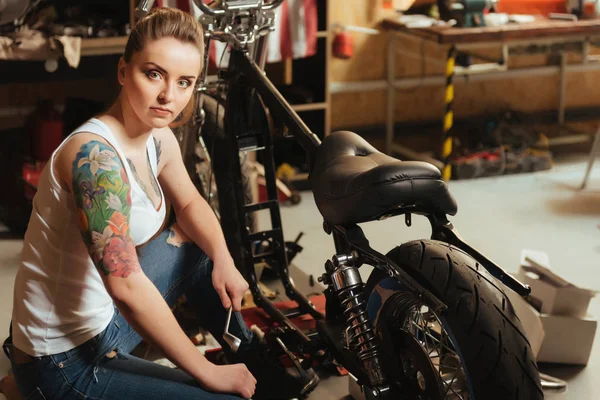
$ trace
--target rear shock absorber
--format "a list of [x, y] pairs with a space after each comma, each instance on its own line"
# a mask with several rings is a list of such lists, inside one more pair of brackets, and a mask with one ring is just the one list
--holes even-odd
[[344, 254], [335, 255], [332, 260], [335, 269], [331, 275], [331, 283], [339, 299], [347, 322], [346, 339], [349, 348], [355, 350], [359, 359], [362, 363], [370, 379], [371, 387], [382, 387], [386, 382], [382, 368], [382, 361], [379, 346], [379, 338], [375, 335], [372, 324], [367, 315], [366, 304], [363, 293], [363, 284], [356, 263], [358, 256], [355, 252], [348, 255]]

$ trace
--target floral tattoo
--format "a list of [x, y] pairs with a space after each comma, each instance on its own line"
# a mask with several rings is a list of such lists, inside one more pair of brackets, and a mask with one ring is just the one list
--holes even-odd
[[141, 271], [134, 244], [129, 235], [129, 217], [131, 208], [130, 185], [126, 173], [120, 160], [114, 149], [105, 144], [94, 140], [83, 145], [80, 149], [73, 164], [73, 186], [77, 207], [77, 217], [84, 241], [88, 247], [95, 265], [107, 275], [126, 278], [132, 273]]

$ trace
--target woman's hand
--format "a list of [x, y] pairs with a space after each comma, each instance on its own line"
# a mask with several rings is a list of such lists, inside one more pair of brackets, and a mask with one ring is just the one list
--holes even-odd
[[213, 285], [220, 297], [224, 308], [227, 309], [231, 306], [233, 306], [234, 311], [241, 311], [241, 304], [243, 297], [249, 286], [241, 274], [235, 266], [231, 257], [228, 253], [226, 256], [214, 260], [214, 264], [212, 276]]
[[238, 394], [245, 399], [250, 399], [254, 394], [257, 381], [244, 364], [235, 364], [231, 365], [212, 365], [205, 377], [200, 384], [207, 389], [214, 392], [225, 393], [233, 393]]

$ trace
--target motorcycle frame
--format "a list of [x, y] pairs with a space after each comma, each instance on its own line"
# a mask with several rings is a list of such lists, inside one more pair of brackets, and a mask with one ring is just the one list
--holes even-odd
[[[361, 228], [356, 224], [332, 226], [325, 221], [323, 226], [325, 233], [332, 234], [337, 254], [325, 263], [324, 281], [330, 286], [325, 290], [327, 311], [326, 316], [319, 312], [309, 300], [297, 290], [289, 276], [288, 259], [277, 195], [272, 139], [266, 114], [258, 133], [248, 134], [248, 116], [259, 107], [269, 112], [276, 126], [286, 128], [289, 133], [306, 151], [309, 161], [309, 173], [313, 170], [314, 163], [321, 141], [308, 127], [263, 72], [265, 49], [263, 35], [249, 48], [245, 45], [253, 40], [253, 35], [243, 35], [234, 40], [239, 46], [232, 46], [228, 69], [220, 71], [227, 81], [227, 93], [224, 120], [224, 143], [229, 151], [230, 160], [225, 171], [215, 171], [215, 175], [231, 179], [233, 184], [232, 196], [219, 197], [221, 217], [230, 221], [227, 234], [241, 235], [242, 249], [228, 246], [235, 263], [241, 270], [249, 284], [255, 303], [269, 314], [288, 336], [299, 353], [314, 355], [326, 345], [350, 372], [358, 378], [359, 384], [371, 387], [366, 394], [368, 398], [388, 398], [390, 393], [382, 370], [375, 355], [373, 367], [357, 362], [357, 358], [345, 354], [340, 332], [331, 331], [328, 326], [343, 319], [343, 311], [333, 290], [332, 280], [340, 259], [350, 259], [357, 284], [348, 288], [353, 290], [362, 284], [356, 269], [365, 263], [374, 266], [405, 285], [406, 290], [434, 310], [437, 315], [443, 315], [446, 305], [426, 288], [418, 283], [398, 265], [384, 255], [371, 248]], [[275, 263], [281, 281], [289, 298], [297, 302], [299, 311], [294, 311], [295, 315], [309, 314], [317, 320], [317, 332], [309, 336], [292, 323], [290, 319], [274, 306], [263, 294], [259, 287], [254, 264], [267, 254], [254, 253], [253, 243], [268, 240], [274, 249], [269, 255]], [[531, 288], [522, 284], [464, 241], [444, 214], [434, 214], [416, 206], [401, 206], [374, 219], [381, 219], [402, 214], [406, 215], [406, 224], [410, 226], [412, 213], [426, 216], [432, 225], [432, 239], [443, 241], [456, 246], [470, 255], [494, 276], [511, 289], [524, 296], [529, 294]], [[264, 149], [265, 180], [269, 201], [246, 205], [239, 154], [242, 149]], [[269, 208], [273, 228], [268, 231], [253, 233], [245, 226], [246, 214]], [[262, 5], [262, 0], [231, 1], [231, 10], [247, 8], [254, 9]], [[232, 36], [226, 31], [206, 35], [204, 60], [207, 65], [211, 35], [224, 38]], [[211, 10], [201, 2], [194, 0], [199, 7], [213, 16], [225, 13], [230, 4], [224, 1], [222, 11]], [[202, 83], [198, 105], [202, 110], [202, 92], [206, 87], [206, 69], [200, 79]], [[284, 0], [275, 0], [262, 8], [268, 10], [280, 4]], [[241, 104], [243, 117], [231, 111]], [[148, 3], [143, 5], [142, 11], [149, 9]], [[254, 60], [259, 59], [260, 67]]]
[[[317, 135], [311, 131], [264, 73], [263, 69], [252, 59], [257, 55], [245, 50], [232, 48], [228, 68], [222, 71], [220, 77], [226, 80], [227, 93], [224, 120], [224, 136], [229, 156], [233, 161], [233, 168], [229, 171], [215, 171], [215, 175], [225, 174], [235, 183], [233, 201], [219, 196], [221, 217], [237, 220], [237, 232], [225, 232], [226, 238], [230, 235], [241, 235], [242, 249], [229, 247], [234, 261], [248, 282], [256, 305], [264, 310], [280, 327], [286, 345], [299, 354], [315, 356], [320, 350], [329, 349], [348, 371], [358, 378], [360, 384], [371, 387], [374, 393], [379, 393], [377, 385], [369, 385], [371, 376], [355, 357], [350, 356], [340, 337], [339, 332], [327, 327], [343, 324], [343, 312], [330, 284], [325, 292], [327, 311], [325, 315], [316, 310], [311, 301], [298, 291], [289, 276], [289, 265], [278, 204], [271, 132], [265, 120], [265, 133], [253, 143], [248, 144], [246, 120], [232, 111], [242, 103], [249, 114], [258, 107], [267, 110], [276, 127], [286, 126], [288, 135], [292, 137], [306, 150], [311, 173], [321, 141]], [[323, 223], [325, 233], [332, 235], [337, 255], [356, 254], [358, 261], [355, 266], [369, 264], [402, 283], [407, 290], [440, 315], [444, 315], [446, 305], [389, 258], [371, 248], [361, 228], [356, 223], [345, 226]], [[429, 219], [432, 229], [432, 239], [442, 241], [462, 249], [508, 287], [523, 296], [529, 295], [530, 288], [519, 282], [488, 258], [465, 242], [444, 214], [435, 214], [415, 206], [398, 208], [375, 219], [382, 219], [404, 214], [409, 227], [412, 214], [423, 215]], [[277, 254], [274, 264], [287, 296], [298, 303], [298, 308], [285, 314], [275, 307], [263, 294], [259, 287], [254, 265], [265, 254], [255, 254], [252, 247], [255, 241], [271, 240]], [[245, 204], [241, 171], [239, 159], [240, 143], [263, 150], [266, 188], [270, 200], [264, 203]], [[263, 232], [252, 233], [239, 223], [245, 220], [245, 214], [265, 209], [270, 209], [272, 230]], [[317, 320], [317, 331], [305, 333], [289, 319], [300, 314], [309, 314]], [[326, 275], [333, 275], [332, 263], [328, 259], [325, 263]], [[371, 398], [384, 398], [374, 394]]]
[[[260, 68], [245, 51], [232, 49], [230, 60], [230, 74], [244, 76], [252, 88], [256, 90], [275, 121], [278, 121], [287, 127], [290, 136], [297, 140], [307, 153], [311, 172], [316, 153], [321, 143], [317, 135], [311, 131]], [[403, 214], [407, 216], [406, 221], [410, 227], [410, 214], [424, 215], [429, 219], [432, 229], [431, 239], [442, 241], [455, 246], [466, 252], [494, 276], [520, 295], [525, 296], [530, 293], [530, 287], [518, 281], [487, 257], [467, 243], [460, 235], [457, 230], [448, 220], [446, 214], [433, 214], [424, 209], [410, 207], [400, 207], [393, 212], [376, 218], [382, 219]], [[388, 270], [385, 265], [394, 263], [386, 257], [377, 253], [368, 246], [359, 244], [364, 236], [357, 233], [357, 237], [349, 237], [347, 232], [354, 232], [358, 226], [354, 225], [349, 227], [337, 226], [330, 227], [336, 232], [334, 239], [338, 253], [351, 249], [359, 251], [365, 255], [371, 265]], [[226, 107], [225, 121], [230, 121]], [[232, 135], [227, 130], [227, 122], [224, 135]], [[228, 85], [236, 85], [232, 78]], [[232, 102], [239, 101], [234, 98]]]

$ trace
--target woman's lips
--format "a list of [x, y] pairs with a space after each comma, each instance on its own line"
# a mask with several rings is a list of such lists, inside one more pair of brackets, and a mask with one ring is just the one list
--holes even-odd
[[162, 116], [170, 115], [172, 112], [169, 110], [165, 108], [157, 107], [150, 107], [150, 109], [154, 112], [159, 115], [164, 115]]

